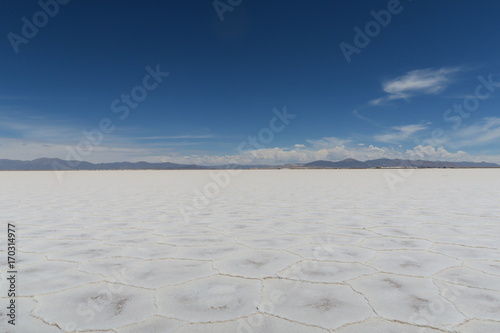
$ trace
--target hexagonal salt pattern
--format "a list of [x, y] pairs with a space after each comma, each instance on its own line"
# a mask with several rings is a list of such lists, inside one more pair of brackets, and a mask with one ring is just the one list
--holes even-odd
[[124, 271], [124, 276], [127, 280], [127, 284], [145, 288], [149, 288], [156, 289], [163, 286], [178, 284], [202, 277], [216, 274], [216, 270], [213, 269], [211, 261], [180, 260], [176, 259], [163, 259], [165, 260], [145, 261], [128, 270]]
[[500, 291], [489, 290], [489, 289], [467, 287], [462, 285], [445, 282], [436, 282], [436, 285], [441, 289], [444, 296], [446, 298], [456, 306], [456, 308], [469, 318], [474, 318], [486, 320], [498, 320], [500, 311]]
[[[384, 175], [398, 170], [376, 170], [280, 170], [242, 171], [200, 208], [193, 207], [194, 191], [213, 181], [209, 171], [86, 171], [64, 173], [62, 182], [51, 172], [0, 172], [0, 220], [15, 224], [17, 229], [18, 308], [16, 328], [6, 323], [7, 281], [0, 277], [0, 331], [10, 333], [144, 333], [220, 333], [233, 332], [256, 333], [400, 333], [457, 333], [500, 332], [500, 211], [498, 204], [500, 181], [498, 170], [418, 170], [391, 189]], [[0, 237], [0, 254], [5, 255], [6, 239]]]
[[72, 262], [54, 261], [47, 261], [43, 263], [38, 263], [24, 267], [22, 270], [24, 276], [19, 279], [17, 283], [19, 287], [18, 292], [18, 296], [34, 296], [38, 294], [44, 294], [63, 290], [79, 286], [87, 283], [100, 281], [98, 277], [78, 270], [78, 264]]
[[377, 333], [440, 333], [444, 332], [442, 330], [438, 330], [426, 327], [419, 327], [392, 321], [378, 319], [368, 319], [362, 322], [346, 326], [333, 332], [338, 333], [360, 333], [362, 332]]
[[375, 316], [375, 313], [365, 298], [350, 287], [346, 285], [324, 284], [316, 284], [308, 282], [292, 281], [288, 281], [280, 279], [269, 279], [264, 281], [264, 286], [261, 301], [259, 305], [259, 310], [291, 320], [294, 320], [311, 325], [317, 325], [324, 328], [333, 329], [349, 323], [361, 321], [371, 316]]
[[[7, 319], [5, 318], [3, 302], [1, 302], [2, 307], [0, 311], [0, 332], [11, 333], [27, 332], [48, 333], [60, 333], [63, 331], [58, 327], [50, 324], [32, 315], [23, 316], [21, 320], [16, 320], [16, 325], [11, 325], [7, 323]], [[18, 297], [16, 301], [18, 310], [26, 313], [30, 313], [34, 310], [38, 303], [32, 298], [24, 297]]]
[[415, 324], [426, 325], [443, 329], [449, 329], [461, 323], [466, 319], [462, 313], [456, 309], [452, 303], [442, 297], [438, 288], [430, 279], [389, 274], [377, 273], [376, 275], [358, 278], [350, 282], [353, 289], [366, 296], [370, 301], [375, 311], [380, 315], [388, 319]]
[[462, 265], [460, 261], [440, 254], [430, 253], [426, 251], [402, 250], [395, 250], [378, 253], [376, 257], [366, 263], [381, 271], [397, 274], [419, 276], [430, 276], [448, 267], [458, 266]]
[[180, 318], [182, 320], [200, 322], [220, 321], [238, 317], [256, 312], [256, 305], [258, 304], [260, 289], [260, 284], [259, 280], [238, 278], [223, 276], [213, 276], [184, 283], [183, 285], [159, 289], [157, 297], [158, 309], [159, 313], [168, 317]]
[[302, 280], [314, 282], [333, 283], [346, 281], [360, 276], [373, 274], [377, 271], [373, 268], [359, 263], [351, 263], [327, 261], [304, 260], [289, 267], [278, 274], [280, 277], [292, 280]]
[[105, 283], [87, 285], [73, 289], [41, 296], [35, 298], [38, 304], [32, 314], [36, 317], [42, 319], [50, 324], [55, 324], [65, 331], [71, 331], [76, 329], [87, 330], [102, 330], [131, 324], [145, 320], [152, 313], [156, 311], [154, 300], [154, 291], [117, 284]]
[[175, 319], [158, 316], [153, 316], [140, 323], [131, 324], [131, 325], [115, 329], [116, 332], [121, 333], [135, 333], [139, 332], [156, 333], [165, 333], [172, 332], [179, 327], [186, 324], [185, 322]]
[[498, 331], [499, 326], [498, 323], [499, 322], [491, 321], [472, 320], [460, 326], [459, 327], [457, 331], [459, 333], [467, 333], [488, 332], [494, 332]]
[[177, 333], [210, 333], [231, 332], [244, 333], [248, 332], [257, 333], [268, 333], [272, 332], [283, 333], [327, 333], [328, 331], [318, 327], [306, 325], [280, 318], [260, 313], [234, 320], [227, 321], [216, 323], [190, 324], [183, 326], [174, 332]]
[[246, 250], [233, 253], [230, 257], [214, 260], [214, 267], [220, 272], [229, 275], [234, 275], [253, 278], [260, 278], [276, 276], [276, 273], [280, 270], [296, 262], [301, 259], [299, 256], [283, 251], [265, 250], [254, 250], [246, 249]]

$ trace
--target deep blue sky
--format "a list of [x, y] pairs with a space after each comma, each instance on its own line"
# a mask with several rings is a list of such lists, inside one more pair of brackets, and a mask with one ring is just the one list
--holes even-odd
[[[479, 88], [481, 99], [476, 98], [476, 87], [482, 83], [478, 78], [500, 82], [500, 1], [459, 1], [403, 0], [396, 6], [394, 1], [244, 1], [224, 13], [221, 21], [212, 1], [121, 1], [73, 0], [59, 7], [59, 11], [44, 24], [40, 5], [35, 1], [5, 0], [0, 5], [0, 28], [3, 35], [0, 45], [0, 158], [31, 159], [42, 157], [76, 158], [92, 161], [141, 160], [206, 163], [280, 163], [325, 159], [397, 157], [443, 160], [483, 160], [500, 162], [500, 83]], [[170, 74], [124, 119], [110, 107], [113, 101], [142, 84], [148, 67], [157, 67]], [[369, 44], [352, 54], [348, 64], [339, 44], [344, 43], [354, 46], [355, 26], [364, 31], [367, 23], [374, 20], [371, 11], [387, 10], [388, 6], [396, 10], [388, 24], [372, 34]], [[297, 116], [268, 140], [270, 122], [275, 116], [274, 109]], [[107, 117], [115, 128], [89, 144], [81, 131], [99, 130], [99, 122]], [[32, 24], [34, 15], [41, 22], [36, 34], [20, 43], [18, 38], [23, 38], [23, 16]], [[240, 145], [250, 136], [258, 137], [256, 148], [249, 144]], [[452, 106], [464, 104], [473, 111], [459, 112]], [[88, 148], [78, 150], [78, 143]]]

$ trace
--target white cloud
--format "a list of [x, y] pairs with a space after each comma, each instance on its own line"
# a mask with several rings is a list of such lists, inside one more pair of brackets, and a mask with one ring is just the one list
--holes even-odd
[[370, 104], [375, 105], [379, 105], [391, 100], [404, 99], [420, 94], [437, 94], [444, 90], [448, 85], [452, 83], [453, 75], [458, 72], [460, 68], [444, 68], [434, 69], [430, 68], [410, 71], [400, 76], [393, 79], [387, 80], [382, 83], [383, 90], [387, 93], [387, 96], [381, 97], [370, 101]]
[[[377, 106], [381, 104], [382, 104], [388, 100], [389, 99], [385, 97], [381, 97], [381, 98], [374, 99], [369, 102], [369, 104], [376, 106]], [[358, 117], [361, 119], [364, 119], [360, 117]]]
[[[92, 146], [92, 152], [85, 156], [81, 155], [82, 159], [92, 162], [139, 161], [144, 160], [154, 162], [167, 161], [177, 163], [191, 163], [209, 165], [232, 164], [264, 164], [273, 165], [289, 163], [305, 163], [317, 160], [341, 160], [347, 158], [362, 160], [381, 158], [400, 158], [440, 160], [460, 160], [500, 162], [500, 156], [484, 156], [470, 155], [462, 151], [451, 152], [443, 148], [427, 146], [418, 146], [406, 151], [402, 148], [368, 145], [337, 137], [326, 137], [318, 139], [310, 139], [303, 143], [298, 143], [290, 147], [274, 147], [249, 151], [240, 154], [210, 155], [205, 152], [195, 151], [197, 143], [190, 141], [163, 142], [143, 144], [131, 140], [119, 133], [121, 128], [115, 132], [103, 135], [101, 144]], [[68, 150], [76, 150], [79, 143], [85, 138], [80, 129], [62, 124], [39, 125], [37, 129], [32, 123], [17, 123], [9, 119], [3, 118], [2, 127], [18, 134], [16, 138], [3, 136], [0, 141], [0, 158], [27, 160], [43, 157], [57, 157], [63, 159], [68, 158]], [[460, 146], [470, 146], [500, 141], [500, 118], [486, 118], [479, 122], [449, 134], [451, 141]], [[392, 143], [405, 140], [427, 128], [428, 124], [416, 124], [403, 126], [393, 127], [391, 132], [379, 134], [375, 138], [382, 142]], [[176, 136], [186, 140], [188, 136]], [[124, 131], [128, 133], [133, 132], [132, 129]], [[449, 144], [448, 148], [457, 149]]]
[[[325, 148], [311, 147], [298, 147], [293, 149], [277, 147], [247, 151], [241, 154], [227, 155], [180, 154], [164, 148], [126, 145], [122, 146], [94, 146], [91, 154], [85, 157], [84, 160], [95, 162], [138, 161], [143, 160], [154, 162], [166, 162], [211, 165], [236, 164], [261, 164], [274, 165], [290, 163], [305, 163], [317, 160], [328, 160], [335, 161], [347, 158], [353, 158], [361, 161], [382, 158], [417, 159], [456, 161], [487, 161], [500, 163], [500, 156], [485, 156], [471, 155], [463, 151], [451, 152], [441, 147], [419, 146], [407, 150], [391, 147], [380, 147], [372, 145], [364, 146], [341, 146]], [[28, 160], [43, 157], [57, 157], [63, 159], [67, 157], [68, 146], [73, 150], [77, 147], [60, 144], [48, 144], [43, 142], [14, 139], [3, 139], [0, 144], [0, 154], [1, 158]]]
[[500, 156], [479, 156], [471, 155], [463, 151], [451, 152], [441, 147], [436, 148], [431, 146], [417, 146], [412, 149], [404, 150], [391, 147], [379, 147], [370, 145], [365, 147], [361, 146], [347, 147], [343, 146], [326, 148], [316, 148], [312, 147], [300, 149], [290, 149], [277, 147], [271, 148], [252, 150], [239, 155], [214, 156], [210, 155], [185, 156], [175, 155], [164, 156], [163, 160], [178, 163], [189, 163], [211, 165], [234, 164], [264, 164], [269, 165], [301, 163], [305, 163], [317, 160], [326, 160], [335, 161], [349, 158], [353, 158], [362, 161], [381, 158], [404, 159], [422, 159], [438, 161], [483, 161], [500, 162]]
[[374, 138], [377, 141], [389, 143], [398, 143], [405, 140], [409, 139], [414, 134], [420, 131], [427, 129], [427, 126], [420, 124], [414, 124], [410, 125], [392, 127], [393, 131], [390, 133], [375, 135]]
[[477, 159], [463, 151], [459, 151], [454, 153], [448, 152], [445, 148], [441, 147], [436, 148], [429, 145], [425, 146], [419, 145], [410, 150], [405, 151], [405, 156], [409, 159], [439, 160], [444, 161], [472, 161]]

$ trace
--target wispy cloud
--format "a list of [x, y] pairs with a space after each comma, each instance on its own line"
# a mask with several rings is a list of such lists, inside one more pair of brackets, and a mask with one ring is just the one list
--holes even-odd
[[343, 146], [348, 143], [352, 141], [347, 139], [342, 139], [334, 137], [325, 137], [325, 138], [314, 140], [305, 140], [315, 148], [323, 148], [338, 147]]
[[142, 140], [158, 140], [177, 139], [202, 139], [217, 138], [217, 136], [213, 135], [209, 134], [211, 135], [187, 135], [167, 136], [155, 136], [141, 137], [135, 139]]
[[364, 116], [359, 113], [360, 110], [354, 110], [353, 109], [352, 114], [359, 119], [366, 121], [373, 124], [373, 125], [378, 126], [379, 126], [376, 122]]
[[24, 121], [15, 120], [5, 116], [0, 124], [0, 137], [9, 137], [22, 138], [32, 140], [49, 141], [56, 142], [67, 141], [78, 137], [81, 133], [75, 128], [63, 122], [54, 121], [50, 124], [46, 119], [34, 118], [24, 118]]
[[410, 125], [392, 127], [392, 132], [384, 134], [375, 135], [374, 138], [377, 141], [388, 143], [399, 143], [406, 140], [410, 138], [416, 133], [423, 130], [427, 129], [427, 126], [420, 124], [414, 124]]
[[[45, 142], [39, 140], [8, 138], [2, 138], [0, 142], [0, 158], [23, 160], [30, 160], [45, 157], [55, 157], [63, 159], [82, 159], [93, 162], [137, 161], [147, 159], [159, 151], [146, 147], [134, 146], [130, 144], [122, 146], [108, 146], [102, 145], [96, 146], [92, 146], [92, 152], [87, 156], [80, 158], [73, 154], [68, 155], [68, 151], [74, 151], [76, 146], [63, 143]], [[166, 153], [166, 149], [162, 149], [162, 153]]]
[[453, 82], [454, 75], [461, 70], [459, 67], [450, 68], [445, 67], [438, 69], [433, 69], [431, 68], [415, 70], [410, 71], [398, 77], [382, 82], [382, 88], [388, 95], [370, 101], [370, 105], [381, 105], [388, 101], [400, 99], [406, 99], [419, 94], [437, 94], [441, 92], [449, 85]]
[[494, 143], [500, 143], [500, 117], [487, 117], [489, 118], [484, 118], [480, 121], [474, 124], [462, 128], [453, 133], [449, 141], [449, 146], [454, 147], [479, 146]]

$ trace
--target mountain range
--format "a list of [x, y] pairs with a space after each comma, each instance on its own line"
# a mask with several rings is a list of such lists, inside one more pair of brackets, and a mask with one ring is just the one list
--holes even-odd
[[355, 159], [346, 159], [337, 162], [325, 161], [316, 161], [304, 164], [305, 167], [312, 168], [388, 168], [390, 167], [395, 168], [399, 167], [404, 168], [473, 168], [491, 168], [500, 167], [500, 165], [494, 163], [480, 162], [455, 162], [439, 161], [417, 160], [389, 159], [384, 158], [380, 159], [368, 160], [363, 162]]
[[212, 166], [208, 166], [192, 164], [179, 164], [167, 162], [153, 163], [141, 161], [136, 162], [93, 163], [82, 161], [67, 161], [55, 158], [41, 158], [29, 161], [0, 159], [0, 170], [8, 171], [19, 170], [143, 170], [196, 169], [278, 169], [282, 168], [301, 169], [317, 169], [321, 168], [342, 169], [390, 168], [498, 168], [500, 165], [494, 163], [482, 162], [458, 162], [415, 160], [391, 159], [386, 158], [363, 161], [356, 160], [350, 158], [339, 161], [327, 161], [321, 160], [300, 164], [288, 164], [276, 166], [264, 165], [244, 165], [232, 164]]

